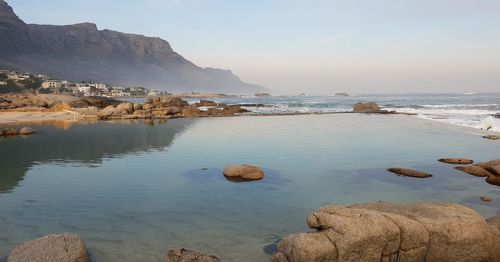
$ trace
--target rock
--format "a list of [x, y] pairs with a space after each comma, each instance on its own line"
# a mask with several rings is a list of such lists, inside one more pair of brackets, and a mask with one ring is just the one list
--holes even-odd
[[350, 96], [346, 93], [340, 92], [339, 93], [335, 93], [334, 96]]
[[144, 103], [142, 107], [144, 111], [145, 110], [151, 110], [153, 107], [153, 105], [148, 103]]
[[490, 167], [500, 165], [500, 159], [493, 159], [495, 160], [491, 160], [486, 162], [477, 163], [476, 165], [481, 167], [485, 169], [488, 169]]
[[88, 260], [85, 244], [78, 235], [66, 233], [59, 235], [50, 235], [26, 242], [15, 248], [9, 255], [8, 262], [87, 262]]
[[212, 101], [206, 100], [201, 100], [199, 101], [201, 102], [197, 103], [196, 104], [197, 107], [208, 106], [218, 106], [218, 103]]
[[267, 97], [272, 96], [268, 93], [257, 93], [253, 96], [260, 97]]
[[107, 119], [112, 116], [113, 116], [115, 112], [115, 108], [111, 106], [103, 109], [97, 113], [97, 117], [101, 119]]
[[454, 168], [465, 173], [475, 176], [480, 177], [486, 177], [492, 174], [488, 172], [488, 171], [481, 167], [477, 165], [470, 165], [468, 166], [459, 166]]
[[347, 206], [329, 206], [323, 207], [308, 216], [307, 223], [315, 232], [294, 234], [286, 237], [281, 241], [276, 252], [271, 260], [275, 262], [310, 261], [439, 261], [447, 262], [458, 261], [499, 261], [497, 240], [495, 228], [471, 208], [455, 204], [419, 203], [410, 204], [371, 203], [366, 204]]
[[464, 165], [472, 164], [474, 161], [469, 159], [457, 158], [442, 158], [444, 159], [440, 159], [437, 161], [449, 164], [453, 164]]
[[55, 112], [60, 112], [66, 110], [71, 110], [72, 108], [69, 104], [65, 103], [59, 103], [57, 104], [56, 104], [50, 108], [50, 111]]
[[483, 138], [491, 140], [500, 140], [500, 136], [496, 135], [485, 135], [487, 136], [483, 136]]
[[493, 185], [500, 186], [500, 176], [489, 175], [486, 179], [486, 182]]
[[353, 112], [360, 113], [375, 113], [380, 111], [380, 109], [379, 105], [373, 102], [362, 103], [360, 102], [361, 103], [356, 103], [353, 108]]
[[491, 202], [493, 199], [491, 197], [485, 196], [481, 196], [480, 199], [485, 202]]
[[5, 136], [13, 136], [18, 134], [18, 133], [15, 129], [11, 128], [6, 128], [2, 130], [2, 135]]
[[264, 178], [264, 172], [258, 167], [254, 165], [242, 164], [244, 165], [227, 165], [224, 169], [223, 173], [224, 175], [227, 179], [236, 181], [243, 180], [241, 181], [250, 180], [259, 180]]
[[116, 108], [117, 110], [128, 113], [129, 114], [133, 113], [134, 110], [133, 105], [132, 103], [122, 103], [116, 106]]
[[209, 255], [207, 255], [193, 251], [184, 249], [175, 249], [173, 250], [169, 250], [167, 253], [166, 262], [220, 262], [220, 261], [217, 257]]
[[142, 110], [143, 108], [142, 104], [136, 103], [134, 103], [133, 106], [133, 110], [134, 112], [138, 110]]
[[393, 173], [394, 173], [400, 176], [414, 177], [417, 178], [425, 178], [432, 177], [432, 175], [428, 173], [410, 169], [404, 168], [390, 168], [386, 170]]
[[496, 176], [500, 176], [500, 165], [495, 165], [497, 166], [489, 166], [487, 169], [489, 172]]
[[20, 129], [19, 132], [20, 135], [30, 135], [36, 132], [35, 131], [33, 128], [29, 127], [24, 127]]

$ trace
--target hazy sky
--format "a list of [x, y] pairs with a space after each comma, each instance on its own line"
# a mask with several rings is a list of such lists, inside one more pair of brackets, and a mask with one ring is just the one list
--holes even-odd
[[335, 92], [374, 93], [500, 92], [500, 0], [346, 0], [342, 1], [328, 0], [124, 0], [119, 1], [103, 0], [6, 0], [27, 23], [56, 24], [69, 24], [87, 21], [97, 23], [99, 28], [161, 37], [169, 41], [175, 50], [198, 65], [230, 69], [245, 81], [267, 86], [276, 94], [292, 93], [327, 94]]

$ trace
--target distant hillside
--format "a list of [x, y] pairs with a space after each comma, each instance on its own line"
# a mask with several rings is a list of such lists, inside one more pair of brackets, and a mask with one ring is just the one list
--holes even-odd
[[174, 51], [168, 42], [160, 38], [129, 34], [108, 30], [99, 30], [95, 24], [89, 23], [62, 26], [26, 24], [15, 14], [13, 10], [4, 0], [0, 0], [0, 68], [46, 74], [55, 77], [74, 81], [91, 80], [127, 86], [140, 86], [162, 90], [181, 92], [195, 91], [204, 92], [221, 92], [235, 94], [247, 94], [267, 90], [263, 87], [242, 82], [232, 71], [210, 68], [200, 68]]

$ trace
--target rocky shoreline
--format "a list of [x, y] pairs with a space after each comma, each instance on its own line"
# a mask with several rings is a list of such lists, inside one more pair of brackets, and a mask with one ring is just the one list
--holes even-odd
[[[270, 260], [274, 262], [325, 261], [459, 261], [500, 261], [500, 216], [485, 219], [475, 211], [462, 205], [446, 203], [414, 203], [402, 204], [378, 202], [343, 206], [334, 205], [322, 207], [307, 216], [307, 225], [314, 231], [288, 235], [279, 242], [276, 250]], [[85, 244], [79, 235], [68, 233], [57, 235], [49, 235], [23, 243], [12, 250], [8, 258], [8, 262], [85, 262], [89, 261]], [[221, 260], [215, 256], [181, 248], [167, 250], [165, 257], [166, 262], [217, 262]]]
[[[0, 96], [0, 114], [15, 113], [19, 114], [26, 113], [44, 113], [39, 118], [49, 118], [53, 115], [63, 119], [80, 120], [117, 120], [140, 119], [163, 119], [186, 118], [214, 117], [247, 116], [305, 115], [320, 114], [360, 113], [381, 114], [397, 114], [414, 115], [407, 113], [401, 113], [393, 111], [381, 110], [379, 106], [372, 102], [358, 103], [353, 106], [353, 111], [322, 113], [302, 113], [298, 112], [292, 113], [258, 114], [245, 109], [251, 105], [245, 104], [237, 104], [231, 105], [215, 102], [199, 96], [193, 96], [200, 101], [190, 104], [184, 99], [191, 97], [184, 95], [174, 95], [150, 97], [146, 98], [144, 103], [131, 103], [105, 97], [78, 97], [66, 95], [45, 94], [35, 95], [28, 93], [24, 94], [8, 94]], [[4, 120], [0, 118], [0, 123], [12, 122], [14, 120]], [[29, 118], [25, 121], [37, 121], [36, 117]], [[210, 98], [221, 97], [219, 96], [210, 96]], [[266, 105], [252, 105], [257, 107]]]

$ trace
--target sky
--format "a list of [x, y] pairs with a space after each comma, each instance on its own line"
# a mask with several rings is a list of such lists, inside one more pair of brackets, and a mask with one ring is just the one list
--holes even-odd
[[395, 93], [435, 93], [500, 92], [500, 0], [268, 0], [86, 0], [6, 0], [26, 23], [63, 25], [84, 22], [96, 23], [99, 29], [108, 29], [151, 36], [157, 36], [169, 41], [174, 50], [199, 66], [230, 69], [244, 81], [266, 86], [275, 94], [332, 94], [336, 92], [345, 92], [354, 94]]

